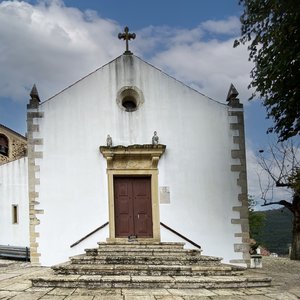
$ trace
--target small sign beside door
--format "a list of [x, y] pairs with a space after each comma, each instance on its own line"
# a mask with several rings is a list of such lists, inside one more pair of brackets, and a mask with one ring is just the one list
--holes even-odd
[[170, 188], [167, 186], [160, 186], [159, 189], [160, 199], [160, 203], [163, 204], [170, 204]]

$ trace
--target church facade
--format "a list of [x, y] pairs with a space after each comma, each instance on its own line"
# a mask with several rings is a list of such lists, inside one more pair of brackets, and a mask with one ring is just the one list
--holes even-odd
[[132, 54], [125, 53], [44, 102], [40, 101], [36, 88], [32, 90], [27, 112], [27, 128], [28, 175], [29, 239], [31, 259], [33, 264], [52, 265], [66, 261], [70, 256], [82, 253], [85, 248], [96, 247], [98, 242], [107, 240], [115, 242], [131, 239], [146, 242], [173, 241], [184, 241], [175, 231], [202, 247], [203, 254], [223, 257], [225, 262], [242, 265], [249, 263], [249, 241], [247, 189], [243, 111], [235, 89], [231, 89], [226, 104], [215, 101], [196, 91]]

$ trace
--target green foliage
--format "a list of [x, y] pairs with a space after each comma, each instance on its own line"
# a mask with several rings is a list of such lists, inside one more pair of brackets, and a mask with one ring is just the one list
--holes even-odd
[[286, 208], [280, 208], [282, 209], [271, 210], [258, 212], [254, 212], [255, 215], [257, 213], [265, 215], [265, 221], [261, 229], [259, 237], [254, 234], [253, 238], [261, 245], [267, 248], [270, 252], [274, 252], [280, 255], [288, 255], [288, 244], [292, 244], [292, 226], [293, 214]]
[[249, 226], [250, 236], [251, 238], [258, 237], [260, 236], [261, 230], [264, 224], [265, 219], [265, 215], [263, 213], [254, 211], [254, 207], [256, 206], [256, 202], [254, 198], [252, 196], [248, 196], [249, 217]]
[[249, 86], [255, 88], [255, 92], [250, 99], [253, 99], [257, 94], [260, 96], [267, 111], [267, 118], [271, 117], [274, 121], [274, 127], [269, 128], [268, 132], [275, 131], [279, 136], [279, 140], [283, 141], [300, 133], [300, 91], [299, 87], [300, 77], [300, 0], [240, 0], [239, 3], [244, 6], [244, 11], [241, 17], [241, 38], [235, 41], [234, 47], [240, 44], [249, 44], [248, 48], [249, 52], [249, 60], [253, 61], [255, 65], [251, 72], [252, 81]]
[[297, 167], [296, 171], [293, 172], [289, 177], [289, 183], [295, 194], [296, 194], [300, 195], [300, 169], [298, 168]]

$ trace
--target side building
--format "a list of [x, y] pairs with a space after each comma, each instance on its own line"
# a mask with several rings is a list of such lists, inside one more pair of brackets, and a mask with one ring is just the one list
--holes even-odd
[[28, 179], [27, 138], [1, 124], [0, 125], [0, 245], [9, 246], [16, 246], [29, 247], [29, 211], [28, 188]]

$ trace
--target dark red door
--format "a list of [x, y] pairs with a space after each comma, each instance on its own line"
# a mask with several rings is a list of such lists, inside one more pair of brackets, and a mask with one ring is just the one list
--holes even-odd
[[138, 237], [153, 237], [152, 224], [151, 186], [151, 177], [114, 177], [114, 190], [115, 212], [115, 231], [116, 237], [127, 237], [131, 235], [135, 235]]

